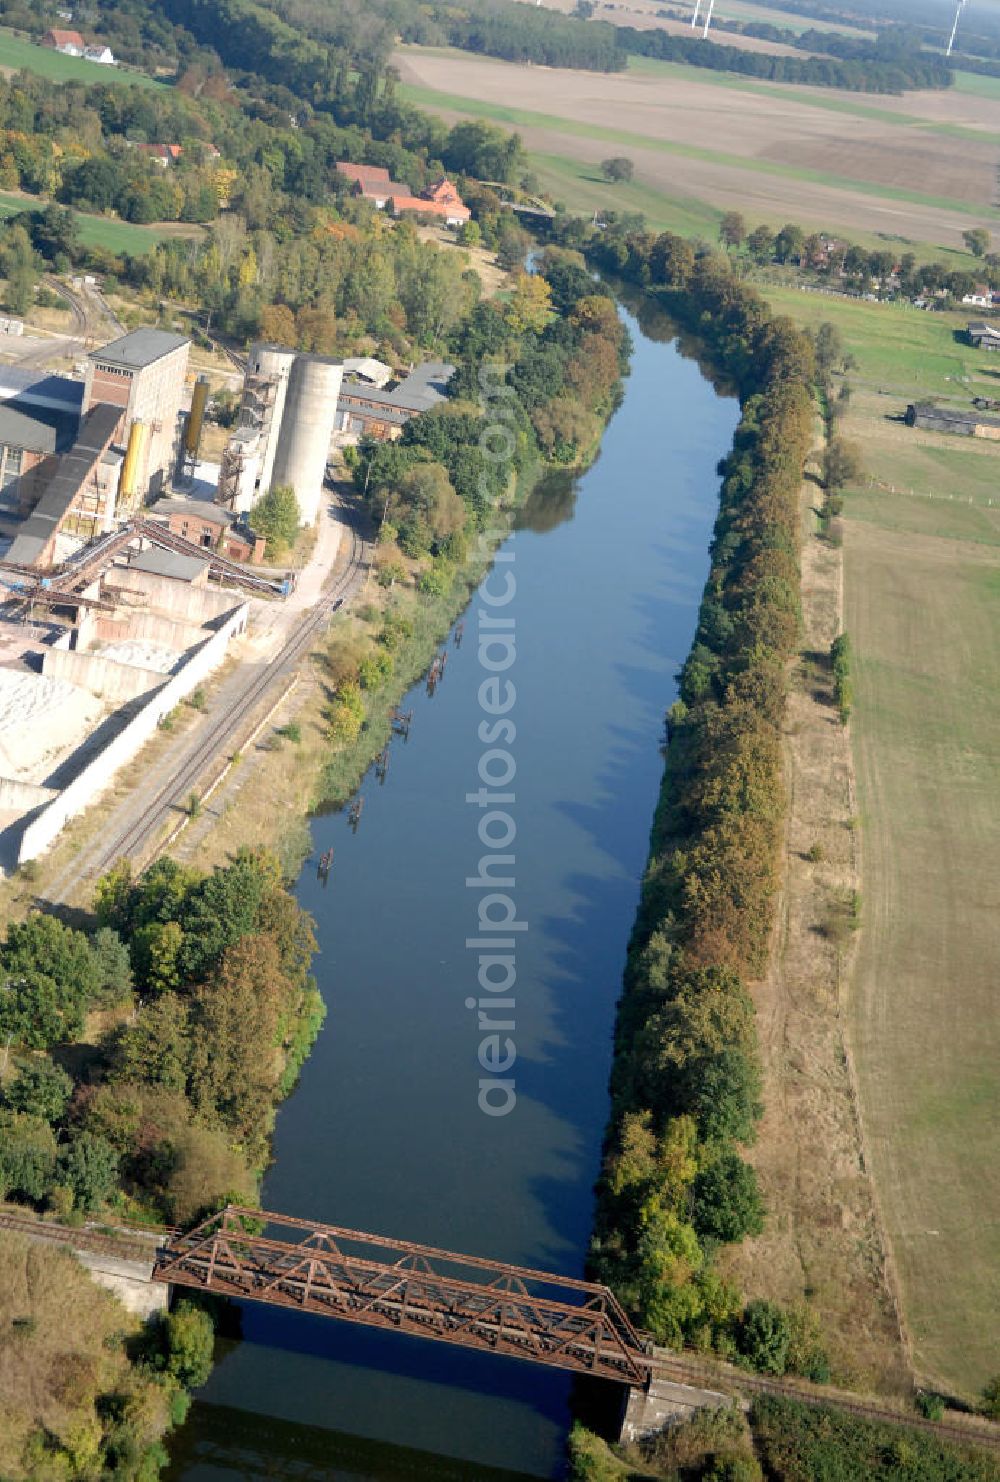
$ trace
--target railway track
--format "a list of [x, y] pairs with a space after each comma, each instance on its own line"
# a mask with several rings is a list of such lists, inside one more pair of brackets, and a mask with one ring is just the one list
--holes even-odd
[[96, 848], [83, 854], [70, 873], [54, 886], [47, 897], [55, 904], [65, 904], [83, 877], [101, 873], [119, 858], [137, 858], [146, 852], [170, 811], [192, 792], [212, 761], [242, 728], [271, 690], [293, 670], [322, 627], [328, 622], [335, 607], [352, 595], [363, 578], [368, 545], [352, 518], [346, 526], [350, 539], [347, 567], [329, 585], [277, 654], [251, 678], [241, 695], [216, 718], [197, 744], [167, 781], [142, 803], [141, 813], [124, 827], [102, 838]]
[[24, 1234], [31, 1238], [67, 1248], [114, 1256], [119, 1258], [153, 1262], [159, 1241], [152, 1237], [143, 1240], [126, 1232], [121, 1235], [108, 1233], [85, 1226], [70, 1228], [0, 1210], [0, 1229]]
[[901, 1425], [962, 1444], [982, 1446], [1000, 1452], [1000, 1427], [978, 1422], [967, 1425], [948, 1421], [933, 1421], [917, 1415], [901, 1413], [878, 1403], [840, 1392], [815, 1389], [795, 1382], [734, 1369], [721, 1363], [717, 1365], [656, 1353], [652, 1362], [652, 1376], [694, 1387], [721, 1388], [727, 1386], [744, 1393], [773, 1395], [817, 1407], [822, 1406], [844, 1411], [874, 1422]]

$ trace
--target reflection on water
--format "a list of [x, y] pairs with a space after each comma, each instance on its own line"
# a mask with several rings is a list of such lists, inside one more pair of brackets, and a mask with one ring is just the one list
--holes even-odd
[[526, 530], [538, 534], [546, 534], [574, 517], [579, 480], [576, 474], [568, 470], [555, 470], [539, 481], [516, 515], [515, 530]]
[[[401, 703], [414, 716], [409, 737], [393, 739], [383, 785], [372, 772], [360, 787], [366, 804], [355, 831], [342, 811], [313, 820], [313, 857], [298, 881], [297, 896], [316, 918], [321, 951], [314, 968], [330, 1012], [295, 1093], [279, 1112], [264, 1205], [289, 1214], [572, 1275], [583, 1274], [604, 1128], [614, 1014], [660, 777], [662, 718], [693, 634], [717, 499], [716, 462], [730, 441], [737, 415], [670, 341], [653, 339], [630, 318], [635, 347], [631, 375], [596, 464], [579, 479], [556, 472], [533, 495], [506, 547], [516, 576], [515, 710], [516, 902], [528, 927], [517, 949], [515, 1111], [490, 1118], [477, 1109], [480, 1031], [466, 1004], [476, 987], [477, 958], [470, 950], [480, 895], [466, 883], [480, 868], [479, 810], [465, 800], [479, 785], [482, 668], [477, 648], [480, 601], [472, 599], [461, 648], [449, 643], [447, 668], [430, 696], [422, 682]], [[400, 1453], [457, 1458], [455, 1475], [476, 1478], [484, 1466], [551, 1478], [561, 1472], [573, 1387], [570, 1376], [521, 1362], [250, 1303], [241, 1309], [243, 1340], [218, 1363], [175, 1456], [174, 1482], [231, 1482], [265, 1464], [293, 1476], [303, 1427], [311, 1436], [307, 1475], [395, 1478]], [[342, 1467], [346, 1436], [367, 1438]], [[317, 877], [316, 860], [334, 850], [327, 878]], [[618, 1390], [604, 1385], [604, 1404], [618, 1405]]]

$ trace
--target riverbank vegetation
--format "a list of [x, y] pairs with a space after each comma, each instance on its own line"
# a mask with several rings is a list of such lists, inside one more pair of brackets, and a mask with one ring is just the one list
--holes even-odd
[[824, 1478], [834, 1482], [894, 1482], [903, 1477], [919, 1478], [923, 1482], [995, 1482], [999, 1472], [994, 1457], [970, 1436], [967, 1444], [900, 1424], [871, 1420], [827, 1406], [807, 1404], [783, 1396], [765, 1395], [754, 1399], [747, 1418], [736, 1406], [700, 1410], [646, 1442], [613, 1449], [580, 1426], [574, 1427], [569, 1444], [571, 1482], [765, 1482], [814, 1482]]
[[0, 1461], [0, 1475], [29, 1482], [68, 1482], [71, 1478], [112, 1477], [127, 1482], [152, 1482], [167, 1459], [162, 1440], [172, 1426], [182, 1423], [189, 1405], [188, 1389], [205, 1382], [212, 1351], [212, 1326], [206, 1314], [183, 1302], [174, 1313], [145, 1328], [108, 1292], [99, 1287], [69, 1252], [4, 1231], [0, 1251]]
[[723, 475], [711, 564], [693, 646], [680, 675], [680, 695], [669, 716], [667, 763], [616, 1030], [612, 1120], [599, 1195], [592, 1265], [660, 1342], [709, 1345], [772, 1372], [796, 1371], [825, 1378], [826, 1360], [808, 1309], [788, 1313], [763, 1300], [743, 1305], [712, 1266], [715, 1249], [761, 1229], [764, 1213], [754, 1171], [741, 1155], [760, 1115], [760, 1076], [750, 983], [764, 971], [769, 949], [785, 806], [781, 737], [787, 666], [798, 637], [798, 500], [804, 462], [813, 439], [814, 344], [787, 321], [773, 318], [755, 291], [737, 278], [727, 262], [674, 236], [613, 233], [594, 234], [588, 245], [594, 261], [655, 292], [681, 321], [692, 325], [741, 393], [743, 414]]

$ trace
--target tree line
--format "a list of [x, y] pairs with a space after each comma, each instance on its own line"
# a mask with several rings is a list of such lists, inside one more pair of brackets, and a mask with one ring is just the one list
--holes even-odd
[[667, 760], [616, 1028], [611, 1117], [598, 1196], [592, 1266], [659, 1341], [708, 1345], [764, 1368], [826, 1376], [827, 1362], [809, 1311], [786, 1312], [766, 1300], [746, 1304], [715, 1268], [712, 1256], [721, 1245], [761, 1232], [765, 1214], [754, 1170], [744, 1157], [761, 1111], [761, 1078], [750, 984], [764, 972], [772, 924], [785, 808], [781, 742], [787, 666], [799, 634], [798, 504], [803, 465], [813, 439], [814, 344], [736, 276], [728, 260], [670, 234], [611, 230], [589, 235], [590, 260], [656, 294], [674, 316], [694, 330], [741, 393], [742, 415], [731, 452], [723, 462], [720, 506], [694, 642], [679, 677], [679, 697], [669, 713]]

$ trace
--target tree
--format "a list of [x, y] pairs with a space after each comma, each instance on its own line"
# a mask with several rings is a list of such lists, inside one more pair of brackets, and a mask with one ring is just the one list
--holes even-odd
[[276, 943], [269, 937], [245, 937], [228, 948], [213, 975], [212, 983], [199, 989], [192, 1002], [191, 1017], [192, 1027], [189, 1081], [191, 1098], [202, 1115], [218, 1115], [245, 1144], [262, 1154], [270, 1122], [279, 1069], [277, 1053], [281, 1015], [288, 1003], [289, 992]]
[[181, 985], [180, 957], [184, 939], [183, 929], [176, 921], [152, 921], [138, 928], [133, 935], [131, 951], [137, 981], [142, 992], [158, 994], [178, 989]]
[[28, 1114], [52, 1124], [61, 1121], [73, 1090], [73, 1080], [66, 1072], [47, 1059], [33, 1059], [21, 1068], [15, 1080], [4, 1091], [4, 1102], [15, 1111]]
[[992, 1377], [982, 1390], [982, 1409], [984, 1414], [993, 1421], [1000, 1422], [1000, 1374]]
[[286, 304], [270, 304], [262, 308], [260, 316], [260, 335], [270, 343], [293, 348], [297, 342], [296, 316]]
[[771, 262], [774, 256], [776, 239], [770, 228], [765, 225], [760, 225], [752, 231], [747, 239], [747, 245], [751, 255], [756, 262], [761, 265]]
[[971, 253], [978, 258], [982, 258], [990, 250], [991, 242], [991, 235], [988, 229], [982, 228], [974, 228], [963, 232], [963, 241]]
[[743, 1161], [735, 1151], [729, 1149], [696, 1176], [693, 1188], [695, 1227], [701, 1237], [727, 1243], [739, 1241], [747, 1235], [759, 1235], [764, 1228], [764, 1208], [754, 1169]]
[[791, 1340], [791, 1325], [785, 1311], [775, 1303], [765, 1299], [755, 1299], [747, 1304], [737, 1334], [738, 1350], [756, 1370], [781, 1376], [786, 1372], [789, 1347]]
[[827, 489], [837, 489], [858, 480], [863, 475], [863, 465], [860, 448], [853, 442], [838, 437], [831, 440], [824, 454], [824, 482]]
[[406, 554], [416, 557], [427, 553], [435, 543], [462, 529], [468, 514], [462, 501], [456, 493], [446, 470], [439, 462], [417, 463], [404, 475], [390, 504], [390, 509], [399, 528], [399, 544]]
[[77, 1207], [90, 1211], [103, 1205], [113, 1191], [117, 1182], [119, 1163], [117, 1152], [104, 1137], [82, 1130], [58, 1156], [57, 1171], [59, 1182], [71, 1189]]
[[180, 1301], [175, 1309], [163, 1319], [163, 1367], [184, 1389], [196, 1388], [205, 1383], [211, 1372], [214, 1348], [214, 1333], [211, 1320], [206, 1312], [190, 1301]]
[[610, 182], [618, 183], [630, 181], [634, 174], [634, 164], [632, 160], [626, 157], [611, 157], [601, 162], [600, 168], [603, 175]]
[[189, 1008], [186, 1002], [173, 993], [166, 993], [140, 1010], [134, 1022], [119, 1030], [108, 1045], [114, 1080], [158, 1086], [181, 1092], [186, 1086], [189, 1051]]
[[747, 237], [747, 227], [745, 219], [739, 211], [728, 211], [722, 216], [719, 227], [719, 239], [727, 248], [731, 249], [739, 247]]
[[86, 936], [52, 917], [38, 913], [8, 928], [7, 938], [0, 951], [0, 1033], [29, 1048], [44, 1049], [61, 1041], [73, 1039], [82, 1029], [85, 1010], [99, 988], [98, 971]]
[[294, 545], [301, 521], [301, 510], [294, 491], [290, 486], [274, 486], [254, 505], [251, 515], [252, 524], [255, 531], [266, 540], [266, 556], [272, 560], [279, 558], [282, 552]]
[[110, 1006], [118, 1004], [127, 999], [132, 989], [132, 972], [129, 950], [117, 932], [108, 927], [100, 927], [90, 940], [97, 978], [96, 997], [100, 1003]]
[[790, 223], [784, 226], [775, 240], [775, 255], [780, 263], [786, 263], [800, 258], [804, 247], [805, 235], [802, 229], [797, 225]]
[[839, 331], [834, 324], [825, 321], [817, 328], [814, 339], [817, 369], [825, 380], [830, 374], [842, 365], [844, 357], [844, 345]]
[[53, 1181], [56, 1155], [56, 1139], [47, 1122], [40, 1117], [31, 1114], [0, 1111], [0, 1198], [13, 1196], [38, 1202], [44, 1198]]
[[506, 314], [513, 330], [520, 336], [527, 332], [540, 333], [552, 317], [551, 292], [548, 283], [540, 275], [521, 272], [517, 276], [512, 294], [506, 305]]
[[461, 224], [457, 234], [457, 240], [462, 247], [478, 247], [481, 240], [481, 230], [479, 224], [471, 219]]

